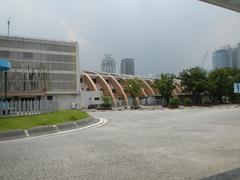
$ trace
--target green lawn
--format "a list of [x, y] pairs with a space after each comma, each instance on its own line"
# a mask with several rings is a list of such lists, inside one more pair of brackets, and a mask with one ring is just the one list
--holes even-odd
[[82, 119], [89, 117], [89, 115], [85, 112], [78, 110], [64, 110], [66, 111], [61, 111], [45, 114], [29, 116], [16, 117], [4, 118], [0, 118], [0, 131], [15, 129], [24, 129], [33, 127], [37, 126], [50, 125], [58, 124]]

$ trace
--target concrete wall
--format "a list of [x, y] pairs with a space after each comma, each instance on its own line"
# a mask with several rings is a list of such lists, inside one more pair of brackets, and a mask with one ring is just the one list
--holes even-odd
[[102, 93], [101, 91], [82, 91], [81, 93], [81, 97], [80, 102], [81, 108], [88, 108], [89, 105], [92, 105], [101, 104], [102, 102], [101, 98], [103, 94]]
[[58, 94], [60, 95], [53, 95], [53, 99], [57, 101], [58, 105], [58, 108], [59, 110], [72, 109], [72, 103], [76, 103], [80, 105], [80, 97], [76, 95], [66, 94], [67, 95], [63, 94]]

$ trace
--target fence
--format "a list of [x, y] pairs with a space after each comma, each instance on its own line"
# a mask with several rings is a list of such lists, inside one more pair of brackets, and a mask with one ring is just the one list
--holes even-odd
[[57, 110], [57, 105], [56, 101], [50, 100], [22, 100], [24, 101], [18, 100], [14, 100], [16, 101], [9, 101], [11, 102], [5, 101], [0, 101], [0, 117], [23, 116], [33, 115], [47, 113], [52, 112]]
[[152, 106], [163, 105], [164, 104], [164, 100], [162, 99], [147, 98], [144, 98], [140, 100], [140, 104], [146, 106]]

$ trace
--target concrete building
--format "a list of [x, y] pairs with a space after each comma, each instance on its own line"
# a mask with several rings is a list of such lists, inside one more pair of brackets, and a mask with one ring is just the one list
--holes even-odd
[[115, 61], [112, 57], [111, 54], [105, 54], [104, 56], [106, 57], [102, 60], [101, 67], [101, 71], [103, 72], [112, 73], [116, 73], [116, 66]]
[[232, 47], [232, 67], [236, 67], [240, 68], [240, 43], [238, 43], [238, 44]]
[[121, 67], [120, 72], [121, 74], [134, 75], [134, 59], [130, 58], [126, 58], [122, 60], [121, 61]]
[[213, 52], [212, 59], [213, 69], [223, 68], [228, 67], [232, 67], [232, 55], [231, 48], [230, 46], [226, 46]]
[[[44, 98], [56, 100], [58, 103], [59, 109], [67, 109], [71, 107], [72, 102], [75, 102], [79, 100], [80, 83], [79, 80], [80, 75], [79, 72], [79, 54], [78, 56], [79, 47], [77, 42], [58, 41], [52, 40], [32, 38], [8, 36], [0, 36], [0, 58], [5, 59], [10, 61], [12, 65], [12, 69], [8, 73], [8, 88], [7, 90], [9, 99], [26, 99], [35, 98], [42, 99]], [[3, 97], [4, 86], [3, 83], [3, 72], [0, 75], [0, 97]]]
[[[153, 83], [156, 78], [144, 77], [130, 75], [110, 73], [98, 72], [84, 71], [80, 78], [81, 86], [81, 93], [87, 98], [81, 98], [81, 107], [86, 108], [90, 105], [98, 105], [101, 101], [101, 96], [111, 96], [114, 106], [127, 106], [132, 103], [132, 99], [130, 95], [124, 91], [124, 84], [123, 82], [127, 79], [131, 79], [136, 78], [142, 81], [143, 86], [141, 94], [141, 102], [143, 102], [147, 99], [149, 104], [154, 100], [155, 96], [160, 96], [160, 92], [153, 88]], [[179, 80], [174, 80], [175, 88], [172, 93], [174, 96], [182, 95], [183, 89]]]
[[227, 67], [240, 68], [240, 43], [239, 43], [236, 45], [232, 46], [232, 47], [228, 45], [213, 52], [212, 59], [213, 69], [223, 68]]

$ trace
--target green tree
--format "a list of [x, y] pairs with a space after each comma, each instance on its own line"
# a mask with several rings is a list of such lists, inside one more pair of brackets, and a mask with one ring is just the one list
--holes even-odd
[[172, 96], [172, 92], [175, 87], [174, 84], [174, 80], [175, 76], [172, 74], [168, 73], [166, 74], [161, 74], [161, 78], [160, 79], [156, 79], [153, 84], [154, 88], [158, 89], [158, 90], [161, 95], [166, 101], [167, 105], [169, 104], [169, 100]]
[[123, 81], [124, 90], [128, 93], [130, 94], [130, 95], [133, 99], [133, 106], [134, 108], [138, 108], [140, 107], [139, 100], [140, 95], [141, 97], [142, 90], [143, 84], [142, 86], [142, 81], [138, 79], [134, 78], [136, 79], [127, 79]]
[[236, 68], [219, 68], [221, 69], [217, 69], [209, 73], [208, 80], [208, 88], [210, 95], [211, 93], [212, 101], [215, 103], [223, 103], [223, 96], [225, 97], [233, 95], [233, 84], [240, 81], [240, 70]]
[[112, 100], [111, 96], [102, 96], [103, 105], [106, 106], [111, 106], [112, 104]]
[[185, 87], [184, 91], [185, 93], [189, 93], [195, 96], [196, 96], [197, 103], [200, 103], [200, 95], [203, 93], [207, 93], [207, 87], [208, 83], [207, 78], [207, 72], [203, 69], [198, 67], [194, 67], [186, 70], [184, 70], [180, 73], [179, 77], [181, 81], [181, 85]]

